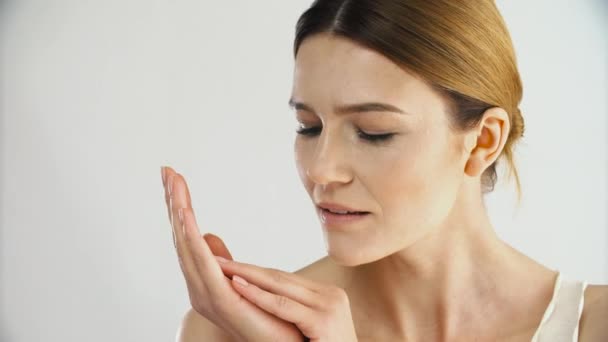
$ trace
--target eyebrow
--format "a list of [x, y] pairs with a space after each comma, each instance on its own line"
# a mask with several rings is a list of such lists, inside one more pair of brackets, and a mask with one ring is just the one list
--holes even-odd
[[[345, 105], [339, 106], [335, 108], [335, 112], [339, 114], [361, 113], [366, 112], [392, 112], [400, 114], [408, 114], [408, 113], [397, 107], [390, 104], [378, 102], [369, 102], [365, 103], [362, 103]], [[288, 103], [289, 107], [298, 110], [303, 110], [308, 111], [314, 113], [314, 109], [310, 106], [304, 103], [296, 101], [292, 98], [290, 98]]]

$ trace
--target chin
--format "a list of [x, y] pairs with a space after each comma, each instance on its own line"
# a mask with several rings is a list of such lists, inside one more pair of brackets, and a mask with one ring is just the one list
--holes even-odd
[[411, 236], [404, 233], [400, 236], [401, 240], [384, 238], [374, 242], [373, 238], [369, 236], [361, 237], [355, 240], [350, 235], [334, 235], [330, 233], [325, 235], [325, 243], [327, 255], [331, 258], [334, 263], [346, 267], [352, 267], [375, 262], [390, 256], [413, 245], [418, 241], [426, 236], [425, 232], [420, 231], [416, 234]]
[[334, 256], [330, 254], [327, 255], [332, 259], [334, 263], [343, 267], [354, 267], [362, 265], [367, 263], [368, 262], [363, 262], [352, 259], [337, 258]]
[[371, 254], [371, 249], [367, 249], [363, 246], [343, 245], [342, 246], [334, 245], [331, 242], [326, 245], [327, 255], [331, 258], [333, 262], [341, 266], [348, 267], [353, 267], [373, 262], [378, 260], [386, 256], [385, 254], [375, 256]]

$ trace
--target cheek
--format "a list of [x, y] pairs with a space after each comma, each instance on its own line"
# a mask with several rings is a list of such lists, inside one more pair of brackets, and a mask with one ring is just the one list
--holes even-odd
[[447, 139], [429, 136], [420, 136], [415, 142], [413, 138], [407, 146], [403, 147], [385, 160], [383, 170], [379, 170], [378, 175], [374, 181], [365, 183], [373, 187], [370, 191], [375, 195], [382, 208], [383, 217], [387, 226], [401, 230], [410, 228], [414, 231], [423, 232], [437, 225], [445, 218], [453, 204], [459, 186], [457, 165], [453, 160], [453, 153]]
[[403, 151], [400, 156], [390, 159], [385, 162], [386, 167], [379, 171], [375, 181], [372, 183], [366, 182], [374, 188], [370, 190], [377, 196], [378, 203], [380, 202], [385, 219], [389, 221], [404, 217], [412, 217], [417, 213], [416, 217], [421, 217], [421, 214], [426, 210], [425, 205], [432, 196], [434, 185], [432, 181], [433, 175], [428, 173], [434, 171], [430, 164], [434, 162], [427, 152]]
[[[442, 201], [451, 197], [446, 195], [455, 182], [455, 171], [453, 157], [454, 152], [448, 147], [451, 142], [446, 134], [439, 134], [429, 130], [420, 134], [405, 136], [398, 141], [385, 146], [362, 145], [358, 148], [343, 150], [338, 158], [341, 163], [345, 163], [361, 187], [359, 194], [371, 197], [363, 203], [377, 203], [385, 220], [392, 221], [394, 217], [400, 221], [405, 220], [419, 224], [437, 215], [445, 205]], [[294, 142], [294, 154], [296, 167], [301, 181], [309, 195], [313, 193], [314, 185], [306, 173], [313, 161], [315, 146], [314, 142], [296, 138]]]

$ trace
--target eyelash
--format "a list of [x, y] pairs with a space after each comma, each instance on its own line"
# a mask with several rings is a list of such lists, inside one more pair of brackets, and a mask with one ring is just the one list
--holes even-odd
[[[388, 133], [384, 134], [372, 135], [366, 133], [359, 129], [357, 129], [357, 134], [363, 139], [373, 144], [379, 144], [390, 140], [396, 133]], [[305, 136], [313, 136], [318, 134], [319, 127], [313, 127], [309, 128], [298, 128], [295, 133]]]

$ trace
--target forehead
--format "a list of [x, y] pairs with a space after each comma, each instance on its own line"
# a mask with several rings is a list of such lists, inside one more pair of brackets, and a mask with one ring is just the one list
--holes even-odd
[[349, 39], [330, 34], [322, 33], [306, 38], [300, 46], [295, 63], [292, 94], [295, 99], [303, 101], [314, 101], [318, 102], [329, 101], [333, 104], [338, 103], [347, 103], [355, 101], [376, 100], [390, 101], [396, 104], [407, 103], [410, 109], [420, 111], [432, 103], [442, 105], [441, 101], [429, 85], [420, 78], [409, 72], [378, 52], [357, 43]]

